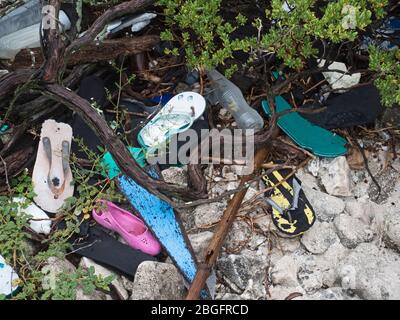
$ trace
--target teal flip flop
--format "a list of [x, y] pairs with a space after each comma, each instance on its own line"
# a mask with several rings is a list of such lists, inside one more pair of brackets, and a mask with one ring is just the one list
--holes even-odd
[[[102, 168], [102, 173], [104, 176], [108, 176], [109, 179], [113, 179], [119, 175], [120, 174], [120, 170], [113, 158], [111, 154], [112, 153], [107, 152], [103, 157], [100, 162], [101, 162]], [[132, 156], [135, 160], [142, 168], [146, 166], [146, 162], [144, 153], [143, 149], [139, 148], [132, 147], [128, 147], [128, 149]]]
[[[293, 141], [301, 147], [310, 151], [317, 156], [326, 157], [337, 157], [347, 153], [346, 140], [340, 136], [325, 129], [313, 124], [304, 118], [297, 112], [293, 112], [284, 115], [279, 118], [277, 124]], [[291, 108], [290, 104], [281, 96], [277, 96], [275, 99], [276, 112], [282, 112], [286, 110], [290, 110]], [[262, 103], [263, 111], [269, 116], [271, 116], [271, 110], [268, 103], [265, 99]]]

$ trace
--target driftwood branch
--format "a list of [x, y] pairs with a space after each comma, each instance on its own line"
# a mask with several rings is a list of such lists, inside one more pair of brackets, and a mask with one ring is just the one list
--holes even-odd
[[[205, 284], [218, 257], [223, 244], [226, 237], [236, 217], [236, 215], [247, 192], [247, 188], [237, 192], [228, 205], [207, 250], [204, 261], [199, 267], [199, 269], [191, 286], [186, 299], [189, 300], [195, 300], [199, 298], [199, 295]], [[255, 168], [258, 169], [267, 157], [269, 152], [267, 148], [263, 148], [256, 153], [255, 160]], [[252, 176], [246, 176], [241, 179], [240, 185], [243, 186], [252, 179]]]
[[[94, 63], [113, 60], [122, 55], [130, 55], [149, 50], [153, 48], [159, 41], [159, 37], [155, 35], [148, 35], [132, 38], [126, 38], [107, 40], [100, 42], [90, 44], [75, 52], [71, 55], [67, 62], [67, 66], [72, 66], [90, 63]], [[17, 54], [11, 66], [14, 71], [22, 68], [37, 68], [45, 62], [40, 48], [35, 48], [33, 49], [23, 49]]]
[[108, 22], [125, 15], [134, 13], [147, 7], [153, 4], [154, 0], [130, 0], [132, 1], [122, 3], [109, 9], [95, 21], [91, 27], [87, 31], [83, 36], [73, 41], [66, 51], [66, 55], [69, 56], [75, 51], [93, 42], [99, 33], [104, 29]]
[[43, 30], [44, 34], [43, 42], [46, 48], [43, 48], [46, 59], [42, 68], [42, 81], [50, 83], [56, 82], [57, 78], [59, 75], [59, 70], [61, 70], [64, 64], [65, 43], [62, 38], [58, 24], [59, 18], [59, 12], [61, 4], [61, 0], [51, 0], [47, 3], [55, 8], [55, 17], [49, 17], [55, 20], [55, 28], [48, 28]]
[[30, 69], [23, 69], [8, 74], [4, 76], [0, 79], [0, 97], [3, 97], [10, 93], [15, 91], [18, 87], [24, 84], [32, 79], [34, 74], [34, 71]]
[[108, 125], [104, 118], [101, 117], [88, 101], [82, 98], [75, 93], [57, 84], [49, 84], [45, 85], [43, 94], [54, 100], [62, 103], [78, 113], [84, 120], [94, 131], [104, 145], [111, 154], [123, 173], [134, 180], [149, 191], [173, 206], [177, 205], [164, 194], [188, 199], [196, 199], [197, 195], [188, 189], [171, 185], [159, 180], [154, 180], [145, 173], [132, 158], [127, 148], [114, 132]]
[[93, 43], [85, 46], [76, 52], [72, 54], [68, 61], [68, 65], [74, 65], [86, 63], [96, 63], [96, 62], [112, 60], [122, 55], [130, 55], [149, 50], [153, 48], [159, 41], [159, 37], [155, 35], [146, 35], [141, 37], [107, 40], [97, 43]]

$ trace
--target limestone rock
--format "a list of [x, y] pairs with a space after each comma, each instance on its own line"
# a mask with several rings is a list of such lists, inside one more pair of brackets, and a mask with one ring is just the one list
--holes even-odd
[[170, 167], [170, 168], [163, 170], [161, 173], [165, 182], [182, 186], [187, 186], [188, 184], [188, 177], [186, 172], [184, 169], [176, 167]]
[[265, 290], [264, 283], [266, 272], [267, 263], [264, 257], [252, 255], [248, 254], [242, 254], [238, 255], [232, 254], [226, 256], [222, 256], [217, 262], [217, 271], [228, 283], [233, 285], [242, 291], [246, 290], [250, 279], [252, 279], [254, 284], [258, 286], [258, 291], [261, 291], [262, 296]]
[[[288, 287], [277, 285], [279, 286], [273, 286], [269, 288], [270, 298], [268, 299], [275, 300], [284, 300], [290, 296], [291, 294], [298, 293], [304, 295], [305, 293], [304, 289], [300, 286], [294, 287]], [[299, 297], [295, 297], [297, 298], [293, 298], [293, 300], [298, 300], [301, 298]]]
[[376, 300], [396, 300], [400, 299], [400, 260], [397, 253], [389, 249], [379, 248], [374, 244], [370, 243], [362, 243], [353, 250], [340, 264], [341, 270], [341, 280], [342, 286], [346, 287], [354, 291], [361, 299]]
[[321, 270], [318, 266], [317, 260], [316, 256], [310, 255], [305, 258], [303, 262], [299, 265], [298, 278], [299, 282], [303, 288], [308, 294], [312, 294], [318, 290], [323, 286], [323, 274]]
[[271, 272], [271, 278], [274, 285], [280, 285], [289, 287], [293, 287], [298, 286], [297, 274], [298, 268], [297, 264], [291, 256], [287, 255], [284, 256], [276, 263]]
[[41, 270], [41, 271], [44, 276], [42, 280], [42, 286], [45, 290], [54, 289], [56, 288], [56, 284], [57, 276], [62, 273], [72, 273], [76, 271], [74, 265], [64, 258], [50, 257], [46, 261], [46, 263]]
[[363, 242], [368, 242], [372, 241], [374, 235], [372, 230], [367, 226], [357, 219], [346, 214], [341, 214], [335, 219], [334, 223], [339, 237], [343, 245], [349, 248], [355, 248], [359, 244]]
[[209, 244], [213, 236], [213, 232], [205, 231], [207, 232], [202, 232], [197, 234], [193, 234], [189, 235], [189, 239], [193, 248], [194, 251], [199, 260], [203, 259], [204, 257]]
[[91, 267], [93, 267], [95, 271], [95, 274], [103, 277], [104, 278], [111, 276], [115, 277], [111, 284], [115, 290], [121, 300], [128, 300], [129, 296], [129, 295], [123, 284], [121, 277], [117, 275], [113, 272], [102, 266], [96, 263], [92, 260], [88, 258], [84, 257], [83, 257], [79, 265], [87, 269]]
[[318, 291], [312, 295], [306, 295], [300, 298], [300, 300], [360, 300], [359, 296], [353, 295], [355, 296], [350, 296], [347, 292], [340, 287], [335, 287], [331, 288], [325, 289]]
[[[51, 257], [47, 259], [47, 260], [41, 271], [44, 275], [42, 282], [42, 286], [45, 290], [56, 289], [58, 276], [62, 273], [72, 273], [76, 271], [76, 268], [69, 261], [64, 258]], [[110, 299], [110, 296], [96, 290], [89, 294], [85, 293], [82, 287], [78, 287], [76, 290], [76, 300], [103, 300]]]
[[372, 221], [374, 217], [375, 208], [376, 204], [375, 204], [369, 200], [364, 198], [360, 198], [362, 199], [353, 200], [346, 202], [345, 209], [346, 212], [353, 217], [358, 219], [362, 222], [367, 225], [371, 224]]
[[385, 219], [385, 229], [384, 229], [386, 241], [389, 245], [395, 249], [400, 252], [400, 213], [398, 212], [391, 212], [389, 213], [388, 213]]
[[149, 261], [145, 261], [139, 265], [135, 277], [134, 283], [133, 283], [131, 300], [180, 300], [185, 298], [186, 291], [182, 277], [174, 265], [169, 264]]
[[231, 229], [229, 230], [228, 234], [224, 243], [224, 247], [229, 249], [231, 250], [235, 250], [239, 249], [248, 242], [251, 236], [252, 236], [252, 232], [251, 227], [247, 223], [242, 220], [236, 220], [232, 225]]
[[304, 185], [302, 187], [305, 193], [305, 194], [313, 208], [315, 212], [317, 219], [321, 221], [332, 221], [338, 215], [344, 211], [345, 205], [344, 201], [336, 197], [327, 194], [320, 191], [309, 188]]
[[316, 254], [321, 254], [325, 252], [330, 246], [336, 242], [339, 242], [339, 239], [335, 232], [334, 226], [330, 223], [324, 222], [317, 222], [301, 237], [301, 242], [309, 252]]
[[336, 158], [329, 163], [324, 171], [321, 176], [321, 181], [324, 186], [326, 190], [330, 195], [337, 196], [344, 196], [344, 197], [352, 195], [352, 181], [349, 166], [345, 157], [341, 156]]
[[218, 222], [221, 218], [223, 214], [226, 204], [225, 202], [220, 203], [215, 202], [215, 203], [206, 204], [202, 205], [196, 207], [193, 213], [196, 227], [200, 228], [201, 227], [210, 226], [213, 224]]

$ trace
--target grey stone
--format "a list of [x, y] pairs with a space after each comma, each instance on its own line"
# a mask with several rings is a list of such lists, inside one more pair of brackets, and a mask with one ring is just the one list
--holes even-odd
[[261, 291], [265, 290], [263, 283], [265, 279], [266, 273], [266, 259], [260, 256], [255, 256], [253, 252], [252, 255], [248, 254], [244, 254], [238, 255], [231, 254], [226, 256], [222, 256], [217, 262], [217, 270], [218, 274], [224, 278], [228, 283], [232, 284], [240, 290], [242, 291], [246, 290], [250, 279], [252, 279], [254, 284], [256, 284], [261, 287]]
[[370, 243], [362, 243], [353, 250], [350, 253], [346, 258], [341, 261], [340, 266], [340, 274], [342, 286], [352, 290], [362, 299], [375, 300], [396, 300], [400, 299], [400, 260], [398, 254], [389, 249], [379, 248], [374, 244]]
[[301, 181], [303, 186], [307, 186], [308, 188], [312, 188], [315, 190], [321, 191], [318, 185], [318, 181], [316, 177], [315, 177], [311, 174], [307, 172], [302, 168], [300, 168], [296, 173], [296, 177]]
[[303, 189], [305, 194], [313, 208], [315, 212], [317, 219], [321, 221], [332, 221], [338, 215], [344, 211], [345, 205], [344, 201], [336, 197], [327, 194], [320, 191], [309, 188], [303, 184]]
[[67, 260], [65, 258], [49, 257], [46, 261], [45, 265], [42, 267], [41, 271], [44, 276], [42, 280], [42, 286], [45, 290], [54, 289], [56, 288], [56, 284], [57, 276], [63, 273], [72, 273], [76, 271], [76, 268]]
[[167, 169], [166, 169], [161, 172], [164, 180], [165, 182], [182, 186], [187, 186], [188, 184], [188, 177], [186, 172], [184, 169], [176, 167], [171, 167]]
[[322, 277], [322, 282], [323, 286], [332, 287], [336, 282], [339, 277], [338, 272], [339, 274], [338, 265], [342, 259], [343, 260], [347, 255], [350, 250], [343, 246], [340, 242], [336, 242], [331, 246], [328, 249], [324, 254], [320, 255], [316, 258], [318, 268], [320, 273]]
[[358, 219], [365, 224], [370, 225], [374, 217], [375, 210], [376, 204], [365, 198], [360, 199], [347, 201], [345, 207], [345, 211], [350, 215], [353, 217]]
[[298, 278], [299, 282], [305, 291], [309, 294], [315, 293], [318, 290], [323, 286], [323, 273], [318, 266], [318, 261], [316, 256], [309, 255], [305, 257], [304, 261], [299, 265]]
[[[51, 257], [47, 259], [46, 264], [42, 267], [41, 271], [44, 275], [42, 281], [42, 285], [43, 289], [47, 290], [52, 289], [52, 290], [56, 289], [58, 276], [63, 273], [72, 273], [76, 271], [76, 268], [69, 261], [64, 258]], [[110, 299], [110, 296], [96, 290], [89, 294], [84, 293], [83, 288], [79, 287], [76, 290], [76, 300], [103, 300]]]
[[[277, 285], [278, 286], [273, 286], [269, 288], [270, 298], [268, 299], [275, 300], [284, 300], [290, 296], [291, 294], [298, 293], [304, 295], [305, 293], [304, 289], [300, 286], [294, 287], [288, 287]], [[299, 300], [300, 298], [301, 297], [297, 297], [292, 299], [293, 300]]]
[[341, 214], [335, 219], [334, 223], [339, 237], [343, 245], [349, 248], [355, 248], [359, 244], [363, 242], [368, 242], [372, 241], [374, 236], [373, 231], [359, 220], [346, 214]]
[[250, 239], [252, 236], [252, 232], [251, 227], [247, 223], [242, 220], [237, 220], [235, 221], [234, 221], [231, 228], [228, 233], [228, 234], [224, 243], [224, 247], [231, 251], [235, 251], [239, 250], [250, 241]]
[[95, 271], [95, 274], [104, 278], [111, 276], [114, 278], [114, 279], [111, 284], [115, 290], [117, 294], [121, 300], [128, 300], [129, 296], [128, 292], [125, 288], [122, 280], [121, 277], [104, 267], [96, 263], [92, 260], [88, 258], [84, 257], [81, 259], [80, 266], [81, 266], [86, 269], [93, 267]]
[[223, 202], [213, 203], [201, 205], [196, 207], [193, 213], [195, 224], [197, 228], [202, 228], [206, 227], [211, 226], [216, 223], [220, 220], [223, 214], [224, 210], [227, 204]]
[[277, 245], [280, 250], [285, 254], [286, 254], [298, 251], [299, 250], [303, 250], [301, 247], [300, 239], [297, 237], [295, 238], [278, 238], [277, 241], [278, 242]]
[[321, 175], [321, 181], [324, 186], [326, 190], [330, 195], [337, 196], [352, 196], [352, 181], [350, 172], [350, 168], [345, 157], [341, 156], [334, 159], [328, 163], [325, 167], [325, 169]]
[[76, 300], [80, 300], [87, 301], [91, 300], [95, 301], [104, 300], [112, 300], [111, 296], [109, 295], [107, 295], [99, 291], [95, 291], [90, 294], [86, 294], [82, 288], [78, 288], [76, 292]]
[[297, 264], [291, 256], [287, 255], [281, 258], [275, 265], [272, 269], [271, 274], [271, 278], [274, 285], [280, 285], [288, 287], [295, 287], [299, 285], [297, 278], [298, 267]]
[[390, 246], [399, 251], [400, 251], [400, 212], [391, 212], [386, 215], [385, 220], [385, 230], [384, 228], [385, 235], [385, 239], [389, 246]]
[[135, 277], [132, 289], [132, 294], [130, 298], [132, 300], [180, 300], [185, 298], [186, 291], [182, 277], [174, 265], [169, 264], [149, 261], [145, 261], [139, 265]]
[[277, 230], [273, 222], [270, 214], [266, 214], [268, 215], [261, 215], [255, 218], [253, 221], [256, 227], [260, 228], [263, 232], [269, 232], [272, 230]]
[[335, 232], [334, 226], [330, 223], [324, 222], [320, 222], [316, 221], [314, 225], [303, 235], [300, 241], [305, 247], [309, 252], [316, 254], [321, 254], [325, 252], [330, 246], [336, 242], [339, 242], [339, 239]]
[[197, 234], [191, 234], [189, 235], [189, 239], [193, 248], [194, 251], [198, 259], [198, 260], [202, 261], [204, 257], [209, 244], [213, 236], [213, 233], [209, 231], [205, 231]]
[[359, 296], [353, 295], [355, 296], [350, 296], [347, 292], [340, 287], [335, 287], [331, 288], [325, 289], [318, 291], [312, 295], [306, 295], [301, 298], [301, 300], [360, 300]]

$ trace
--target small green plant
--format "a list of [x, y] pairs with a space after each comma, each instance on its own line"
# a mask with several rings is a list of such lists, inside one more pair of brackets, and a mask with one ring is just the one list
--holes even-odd
[[15, 178], [10, 181], [11, 194], [8, 196], [0, 196], [0, 251], [3, 257], [11, 262], [15, 257], [25, 253], [27, 249], [26, 240], [29, 236], [25, 228], [28, 226], [28, 217], [24, 214], [18, 214], [18, 204], [13, 201], [13, 197], [23, 197], [27, 199], [26, 203], [21, 204], [22, 208], [26, 207], [28, 202], [34, 197], [31, 180], [26, 169], [24, 170], [21, 175]]
[[[232, 39], [231, 34], [238, 28], [230, 23], [225, 21], [219, 14], [221, 0], [159, 0], [158, 4], [163, 6], [167, 24], [171, 29], [161, 33], [162, 40], [181, 42], [184, 50], [187, 61], [190, 66], [201, 70], [210, 69], [220, 65], [224, 65], [227, 59], [232, 57], [235, 51], [243, 51], [248, 52], [253, 44], [255, 43], [255, 39], [248, 38], [244, 39]], [[240, 14], [236, 18], [236, 24], [239, 26], [246, 24], [246, 18]], [[176, 48], [172, 49], [166, 49], [166, 54], [171, 54], [178, 55], [179, 49]], [[231, 75], [236, 69], [235, 65], [226, 71], [227, 76]]]
[[[77, 285], [88, 295], [94, 288], [107, 289], [110, 279], [104, 279], [96, 277], [91, 269], [87, 271], [79, 269], [74, 273], [60, 276], [57, 282], [57, 288], [49, 291], [43, 288], [42, 282], [44, 277], [41, 270], [46, 261], [50, 257], [64, 258], [71, 246], [69, 240], [73, 235], [79, 232], [82, 222], [90, 217], [91, 210], [97, 206], [96, 201], [102, 199], [117, 201], [123, 201], [123, 197], [117, 192], [114, 182], [102, 177], [100, 173], [102, 169], [100, 162], [101, 156], [88, 149], [80, 139], [77, 143], [90, 161], [91, 167], [87, 168], [82, 167], [75, 155], [71, 155], [71, 166], [73, 173], [75, 185], [80, 194], [79, 198], [72, 197], [67, 200], [55, 220], [64, 220], [65, 228], [55, 230], [40, 243], [40, 252], [33, 252], [29, 243], [32, 239], [31, 234], [27, 231], [29, 227], [28, 217], [24, 214], [18, 214], [18, 204], [13, 201], [13, 197], [23, 197], [27, 199], [20, 207], [25, 208], [33, 199], [35, 195], [33, 191], [31, 179], [27, 170], [23, 171], [21, 175], [10, 180], [10, 193], [6, 196], [0, 196], [0, 252], [7, 262], [14, 267], [20, 278], [21, 291], [12, 299], [71, 299], [75, 298]], [[94, 178], [99, 181], [95, 185], [88, 182]]]
[[381, 95], [382, 101], [385, 105], [389, 107], [395, 104], [400, 104], [400, 49], [389, 51], [384, 51], [380, 50], [375, 47], [369, 47], [369, 59], [370, 57], [369, 65], [370, 69], [376, 71], [378, 74], [378, 78], [375, 82], [375, 84], [380, 91]]
[[276, 53], [277, 57], [281, 59], [286, 66], [298, 71], [304, 68], [306, 59], [316, 56], [318, 52], [312, 43], [316, 40], [326, 40], [335, 43], [339, 43], [345, 41], [355, 41], [359, 34], [359, 30], [364, 30], [372, 21], [373, 14], [377, 18], [382, 18], [385, 12], [384, 8], [387, 4], [387, 0], [343, 0], [331, 1], [324, 7], [317, 7], [322, 13], [317, 13], [316, 0], [293, 0], [287, 1], [293, 9], [289, 12], [285, 11], [283, 7], [285, 1], [281, 0], [271, 0], [271, 9], [266, 11], [266, 17], [274, 23], [261, 37], [259, 44], [265, 51]]
[[101, 289], [105, 291], [109, 291], [109, 286], [114, 279], [114, 276], [109, 276], [105, 278], [101, 276], [96, 275], [94, 267], [90, 267], [87, 269], [80, 267], [74, 272], [70, 273], [61, 273], [56, 276], [55, 284], [41, 296], [41, 300], [76, 300], [77, 290], [82, 288], [83, 294], [88, 295], [93, 294], [96, 289]]

